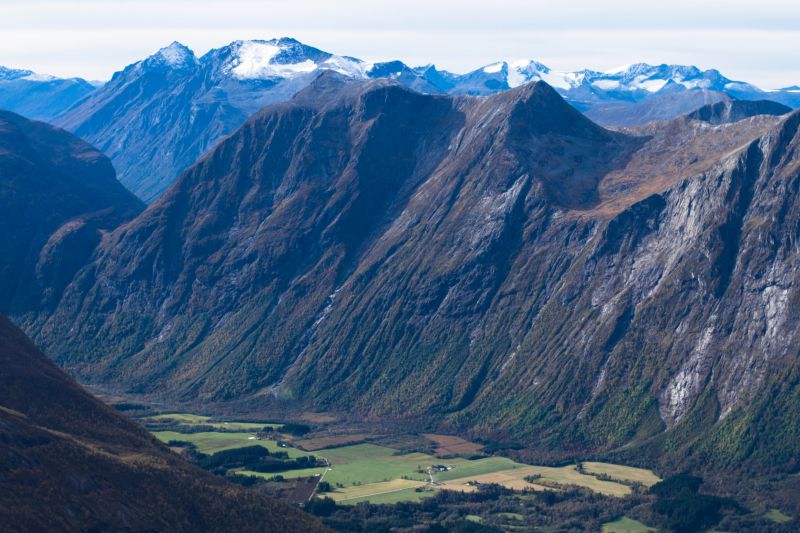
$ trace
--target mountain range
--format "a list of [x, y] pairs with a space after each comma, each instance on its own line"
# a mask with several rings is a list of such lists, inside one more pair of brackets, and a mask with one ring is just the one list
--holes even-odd
[[11, 315], [57, 362], [84, 381], [111, 390], [167, 402], [244, 402], [264, 410], [315, 409], [524, 443], [541, 459], [559, 460], [590, 453], [660, 464], [666, 468], [751, 468], [761, 472], [791, 472], [797, 468], [798, 351], [798, 270], [800, 113], [771, 102], [722, 101], [688, 115], [615, 132], [598, 126], [570, 105], [548, 83], [537, 81], [484, 97], [422, 94], [394, 80], [358, 80], [327, 70], [289, 100], [263, 108], [185, 171], [165, 193], [138, 215], [135, 205], [98, 239], [50, 305], [21, 305]]
[[556, 89], [568, 102], [605, 126], [633, 126], [655, 119], [671, 119], [703, 105], [729, 99], [750, 100], [772, 100], [794, 108], [800, 106], [800, 92], [791, 88], [767, 92], [747, 83], [730, 80], [715, 70], [702, 70], [691, 66], [634, 64], [605, 72], [592, 71], [556, 72], [536, 61], [501, 61], [462, 75], [440, 70], [434, 66], [412, 67], [400, 61], [369, 63], [350, 57], [333, 55], [289, 38], [264, 41], [237, 41], [199, 57], [177, 41], [117, 73], [107, 83], [96, 89], [83, 80], [59, 80], [25, 71], [0, 70], [0, 107], [34, 118], [50, 121], [95, 145], [111, 158], [122, 183], [142, 199], [150, 203], [162, 193], [179, 173], [264, 105], [288, 100], [326, 69], [357, 79], [389, 78], [425, 94], [489, 95], [535, 81], [545, 81]]

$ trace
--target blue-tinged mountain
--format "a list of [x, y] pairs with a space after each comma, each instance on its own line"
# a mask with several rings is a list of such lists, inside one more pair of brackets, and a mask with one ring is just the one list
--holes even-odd
[[[542, 64], [531, 60], [497, 62], [456, 78], [453, 87], [445, 91], [452, 94], [466, 94], [483, 95], [511, 88], [533, 81], [546, 81], [574, 106], [583, 111], [591, 110], [599, 106], [630, 105], [666, 95], [689, 93], [685, 98], [688, 103], [667, 118], [671, 118], [690, 111], [688, 101], [697, 100], [695, 92], [700, 91], [706, 94], [717, 93], [731, 98], [745, 100], [772, 100], [794, 107], [800, 107], [800, 93], [789, 88], [775, 91], [765, 91], [751, 84], [728, 79], [715, 69], [703, 70], [693, 66], [673, 65], [651, 65], [643, 63], [632, 64], [603, 72], [591, 70], [568, 72], [557, 72]], [[673, 101], [682, 96], [672, 96]]]
[[94, 85], [80, 78], [63, 79], [26, 70], [11, 69], [0, 66], [0, 109], [12, 111], [28, 118], [46, 121], [50, 121], [96, 89]]
[[123, 184], [145, 201], [154, 200], [180, 172], [257, 110], [268, 104], [287, 100], [316, 76], [319, 69], [331, 69], [353, 76], [364, 77], [361, 63], [354, 59], [336, 56], [286, 38], [268, 41], [237, 41], [198, 58], [191, 50], [176, 42], [144, 60], [131, 65], [114, 75], [108, 83], [59, 118], [56, 123], [95, 145], [111, 158]]

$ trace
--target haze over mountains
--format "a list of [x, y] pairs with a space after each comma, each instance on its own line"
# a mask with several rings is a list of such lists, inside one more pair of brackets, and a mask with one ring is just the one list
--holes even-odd
[[[537, 80], [547, 81], [570, 103], [601, 124], [630, 126], [656, 119], [669, 119], [691, 111], [704, 104], [733, 98], [751, 100], [769, 99], [793, 107], [800, 105], [800, 93], [791, 89], [767, 92], [747, 83], [729, 80], [717, 71], [684, 66], [635, 64], [609, 72], [592, 71], [556, 72], [536, 61], [501, 61], [462, 75], [439, 70], [435, 66], [411, 67], [399, 61], [372, 64], [350, 57], [333, 55], [286, 37], [269, 41], [237, 41], [199, 57], [177, 42], [115, 74], [112, 80], [96, 90], [81, 80], [49, 80], [36, 83], [36, 91], [47, 94], [45, 100], [29, 87], [30, 81], [0, 82], [0, 106], [33, 118], [47, 119], [92, 143], [111, 158], [124, 185], [148, 203], [165, 190], [178, 174], [265, 104], [284, 101], [311, 82], [323, 70], [331, 70], [357, 79], [388, 78], [425, 94], [489, 95]], [[43, 101], [48, 101], [47, 110], [35, 108]], [[22, 77], [35, 78], [30, 72]]]
[[797, 314], [798, 153], [800, 114], [774, 104], [729, 102], [683, 117], [624, 132], [608, 131], [586, 119], [543, 81], [485, 97], [424, 95], [391, 80], [359, 81], [327, 71], [288, 102], [266, 107], [189, 169], [150, 208], [105, 236], [54, 307], [18, 313], [15, 317], [58, 362], [87, 381], [168, 401], [244, 401], [262, 405], [345, 411], [358, 416], [413, 417], [420, 424], [522, 441], [547, 457], [613, 450], [665, 464], [712, 467], [746, 464], [761, 470], [796, 468], [797, 440], [786, 438], [797, 393], [797, 323], [786, 318]]

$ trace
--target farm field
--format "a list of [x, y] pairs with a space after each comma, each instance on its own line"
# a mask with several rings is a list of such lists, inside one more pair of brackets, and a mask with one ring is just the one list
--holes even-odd
[[[555, 488], [559, 485], [572, 485], [587, 488], [596, 492], [611, 496], [623, 497], [631, 493], [632, 489], [627, 485], [618, 482], [601, 480], [591, 475], [579, 473], [575, 465], [559, 467], [532, 466], [515, 464], [513, 468], [503, 470], [498, 468], [480, 473], [471, 473], [463, 477], [452, 477], [456, 470], [447, 472], [449, 478], [442, 487], [451, 490], [471, 491], [475, 488], [468, 484], [470, 482], [499, 484], [515, 490], [529, 489], [534, 490], [543, 490]], [[541, 476], [533, 485], [524, 479], [529, 476]]]
[[591, 474], [604, 474], [615, 480], [620, 480], [630, 482], [640, 483], [648, 487], [662, 480], [650, 470], [639, 468], [607, 463], [595, 462], [583, 462], [582, 464], [585, 471]]
[[283, 425], [275, 423], [234, 422], [220, 421], [211, 421], [211, 417], [207, 416], [183, 413], [168, 413], [146, 417], [145, 420], [162, 421], [173, 421], [183, 425], [200, 425], [209, 426], [220, 429], [236, 431], [257, 431], [266, 427], [279, 428]]
[[366, 498], [374, 502], [374, 498], [381, 496], [403, 492], [403, 493], [411, 491], [418, 487], [423, 487], [427, 484], [423, 481], [419, 481], [402, 479], [394, 479], [387, 482], [383, 482], [347, 487], [343, 489], [339, 489], [335, 492], [330, 493], [329, 496], [340, 503], [349, 503], [349, 500], [362, 501]]
[[182, 433], [171, 431], [156, 431], [152, 434], [165, 443], [172, 440], [192, 442], [200, 453], [211, 454], [221, 451], [248, 446], [259, 445], [272, 452], [279, 451], [287, 452], [291, 458], [309, 455], [309, 454], [295, 448], [287, 447], [280, 447], [275, 440], [256, 440], [254, 433], [238, 432], [214, 432]]
[[481, 445], [471, 442], [459, 437], [450, 435], [430, 434], [423, 434], [423, 436], [435, 444], [435, 453], [439, 456], [451, 456], [456, 455], [469, 456], [479, 453], [484, 448]]
[[776, 523], [782, 524], [791, 521], [792, 517], [785, 514], [777, 509], [772, 509], [765, 513], [765, 517], [772, 521]]
[[[358, 484], [365, 485], [406, 478], [422, 482], [430, 480], [428, 474], [416, 471], [436, 463], [437, 459], [429, 455], [418, 453], [396, 455], [395, 449], [369, 444], [355, 445], [329, 449], [315, 455], [326, 458], [331, 465], [323, 479], [334, 486], [338, 484], [345, 488]], [[321, 474], [326, 468], [311, 468], [313, 469], [293, 470], [281, 473], [285, 478]], [[270, 477], [270, 475], [240, 470], [240, 474]]]
[[327, 448], [331, 448], [340, 446], [357, 444], [363, 442], [374, 435], [367, 434], [347, 434], [343, 435], [334, 435], [330, 436], [306, 438], [293, 441], [293, 444], [304, 450], [310, 451], [314, 451]]
[[604, 524], [602, 528], [602, 533], [646, 533], [656, 531], [655, 529], [647, 526], [636, 520], [631, 519], [627, 517], [622, 517], [614, 521]]
[[527, 466], [504, 457], [488, 457], [476, 460], [456, 459], [439, 461], [448, 466], [452, 466], [451, 470], [443, 472], [436, 472], [433, 476], [435, 482], [443, 482], [461, 478], [477, 476], [502, 471], [517, 469]]

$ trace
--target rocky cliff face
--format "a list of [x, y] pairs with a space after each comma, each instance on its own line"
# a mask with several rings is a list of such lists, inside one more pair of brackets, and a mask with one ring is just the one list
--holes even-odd
[[779, 454], [767, 452], [758, 424], [797, 429], [797, 422], [780, 413], [757, 417], [775, 403], [759, 404], [769, 386], [782, 388], [775, 402], [796, 403], [797, 315], [798, 152], [800, 115], [752, 117], [718, 125], [685, 117], [620, 134], [601, 129], [568, 105], [545, 83], [535, 83], [486, 98], [425, 96], [384, 81], [364, 85], [327, 74], [291, 102], [266, 108], [180, 177], [168, 193], [135, 220], [114, 231], [96, 251], [91, 265], [81, 270], [53, 314], [27, 325], [60, 363], [88, 379], [173, 399], [270, 399], [368, 415], [401, 416], [522, 441], [561, 454], [617, 449], [626, 445], [680, 455], [691, 445], [693, 460], [749, 458], [769, 466], [792, 467], [795, 443], [786, 438]]
[[0, 268], [0, 310], [17, 314], [51, 309], [59, 301], [62, 291], [80, 267], [84, 266], [105, 232], [132, 218], [142, 210], [142, 204], [118, 182], [109, 160], [91, 146], [66, 132], [45, 124], [28, 120], [9, 112], [0, 112]]

